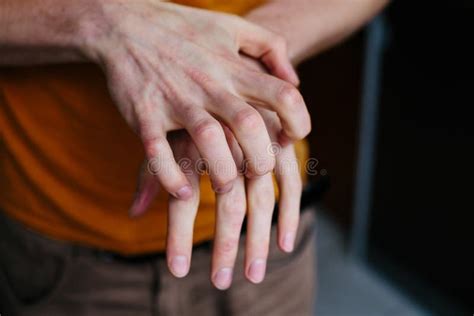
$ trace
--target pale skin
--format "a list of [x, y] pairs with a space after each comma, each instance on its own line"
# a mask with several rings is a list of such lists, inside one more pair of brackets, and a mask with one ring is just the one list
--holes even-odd
[[[217, 194], [216, 223], [211, 272], [211, 280], [218, 289], [227, 289], [231, 283], [242, 223], [247, 212], [247, 229], [245, 275], [251, 282], [258, 283], [263, 280], [268, 252], [272, 213], [274, 208], [274, 190], [271, 174], [247, 179], [240, 175], [229, 192]], [[298, 168], [298, 164], [293, 145], [279, 145], [275, 153], [276, 164], [275, 173], [280, 191], [280, 208], [278, 226], [278, 239], [280, 248], [287, 253], [292, 251], [299, 219], [302, 184]], [[169, 211], [168, 258], [181, 258], [186, 264], [191, 256], [193, 223], [198, 207], [199, 195], [191, 199], [184, 201], [173, 198], [170, 199]], [[192, 167], [199, 158], [199, 154], [190, 137], [185, 132], [171, 136], [171, 141], [176, 158], [191, 158], [190, 164], [186, 164], [187, 175], [197, 193], [199, 189], [199, 173]], [[139, 216], [146, 210], [153, 197], [157, 193], [159, 185], [157, 180], [147, 171], [142, 174], [139, 195], [132, 211], [134, 216]], [[281, 128], [276, 113], [261, 108], [259, 111], [267, 125], [267, 129], [273, 142], [276, 143]], [[239, 167], [243, 165], [244, 155], [237, 140], [230, 129], [225, 128], [226, 137], [235, 161]], [[245, 63], [253, 69], [264, 72], [263, 68], [253, 60], [244, 57]], [[169, 262], [170, 268], [175, 275], [182, 276], [187, 273], [188, 267], [179, 267], [178, 271], [173, 269], [173, 263]]]
[[[131, 215], [142, 215], [159, 186], [170, 193], [167, 257], [171, 272], [178, 277], [184, 277], [189, 270], [192, 248], [192, 229], [199, 200], [198, 175], [192, 170], [182, 170], [175, 161], [183, 156], [192, 160], [203, 157], [208, 160], [211, 179], [217, 195], [216, 216], [217, 220], [211, 274], [211, 280], [218, 289], [230, 287], [242, 222], [246, 212], [248, 219], [245, 268], [247, 278], [257, 284], [264, 279], [274, 198], [270, 171], [275, 170], [281, 194], [278, 227], [278, 242], [281, 249], [288, 252], [292, 251], [298, 223], [301, 182], [297, 169], [277, 168], [285, 161], [295, 161], [292, 141], [306, 137], [311, 127], [308, 113], [302, 97], [295, 87], [299, 81], [292, 67], [307, 57], [339, 42], [367, 21], [386, 4], [386, 0], [273, 0], [252, 11], [244, 18], [181, 6], [156, 0], [119, 1], [105, 0], [84, 0], [69, 2], [58, 0], [2, 0], [0, 4], [0, 65], [15, 66], [50, 63], [79, 62], [93, 62], [101, 66], [107, 77], [111, 95], [125, 119], [141, 138], [148, 159], [152, 159], [168, 171], [153, 176], [143, 175], [137, 198], [131, 208]], [[271, 141], [279, 141], [283, 148], [276, 157], [268, 153]], [[237, 173], [244, 157], [249, 161], [245, 175]]]

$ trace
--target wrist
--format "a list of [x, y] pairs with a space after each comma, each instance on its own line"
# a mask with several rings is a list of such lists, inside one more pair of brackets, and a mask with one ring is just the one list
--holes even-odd
[[106, 52], [103, 48], [107, 35], [111, 33], [111, 29], [104, 13], [104, 5], [107, 0], [84, 0], [82, 4], [82, 9], [79, 10], [74, 17], [75, 22], [75, 31], [73, 35], [74, 41], [74, 45], [78, 52], [87, 60], [98, 64], [103, 58], [103, 52]]

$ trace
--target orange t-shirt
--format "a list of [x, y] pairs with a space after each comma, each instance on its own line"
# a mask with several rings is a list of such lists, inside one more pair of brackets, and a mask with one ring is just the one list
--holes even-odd
[[[0, 68], [0, 209], [29, 227], [50, 237], [126, 254], [136, 254], [163, 250], [165, 246], [167, 218], [167, 194], [161, 193], [146, 214], [136, 219], [129, 218], [128, 213], [136, 187], [139, 168], [144, 159], [142, 144], [123, 119], [109, 97], [105, 78], [97, 66], [90, 64], [70, 64], [30, 67]], [[214, 197], [208, 177], [201, 179], [201, 201], [195, 225], [194, 242], [212, 239], [214, 227]], [[178, 3], [241, 14], [263, 1], [189, 0]], [[306, 156], [306, 147], [300, 145], [301, 157]]]

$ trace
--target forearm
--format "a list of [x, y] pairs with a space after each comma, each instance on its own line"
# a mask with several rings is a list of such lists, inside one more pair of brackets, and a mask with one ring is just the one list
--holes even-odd
[[247, 16], [249, 20], [281, 35], [287, 40], [290, 59], [295, 65], [308, 57], [332, 46], [344, 39], [364, 24], [387, 4], [389, 0], [270, 0], [270, 1], [250, 12]]
[[26, 65], [47, 63], [73, 62], [86, 60], [81, 52], [83, 28], [81, 17], [88, 8], [87, 4], [88, 0], [73, 1], [55, 0], [1, 0], [0, 5], [0, 66], [11, 65]]

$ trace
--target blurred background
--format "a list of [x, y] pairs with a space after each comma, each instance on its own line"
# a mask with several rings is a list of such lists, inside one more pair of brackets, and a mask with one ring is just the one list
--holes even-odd
[[314, 128], [310, 139], [312, 156], [318, 160], [318, 174], [313, 176], [307, 200], [318, 203], [318, 293], [316, 308], [317, 315], [473, 315], [474, 311], [473, 207], [472, 202], [474, 171], [474, 127], [471, 109], [474, 105], [474, 0], [438, 3], [430, 2], [395, 1], [366, 28], [341, 45], [320, 55], [301, 66], [302, 90], [313, 115]]

